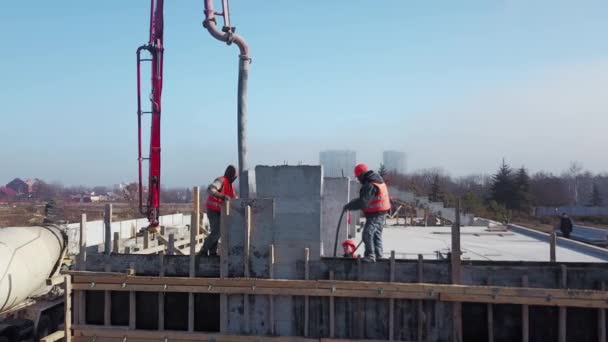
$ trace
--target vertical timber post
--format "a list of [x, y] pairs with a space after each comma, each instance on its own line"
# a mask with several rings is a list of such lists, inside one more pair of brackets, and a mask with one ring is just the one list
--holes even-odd
[[[451, 244], [451, 268], [452, 284], [461, 284], [461, 259], [460, 236], [460, 200], [458, 200], [456, 204], [456, 222], [452, 225]], [[452, 306], [453, 336], [453, 342], [462, 342], [462, 304], [459, 302], [454, 302]]]
[[[109, 290], [105, 290], [104, 293], [104, 325], [106, 326], [110, 326], [111, 324], [111, 293]], [[111, 265], [109, 261], [109, 256], [107, 256], [106, 259], [105, 267], [104, 268], [105, 272], [110, 272], [111, 270]]]
[[556, 250], [557, 240], [557, 236], [555, 232], [552, 232], [550, 236], [550, 261], [552, 262], [556, 262]]
[[[274, 296], [269, 294], [269, 328], [271, 336], [275, 334], [275, 328], [274, 307]], [[274, 255], [274, 246], [272, 243], [269, 247], [269, 279], [274, 279], [274, 262], [275, 264]]]
[[105, 205], [104, 218], [105, 237], [104, 246], [104, 252], [109, 255], [111, 253], [112, 241], [111, 223], [112, 221], [112, 204], [110, 203]]
[[[389, 302], [389, 341], [394, 341], [394, 315], [395, 299], [390, 297]], [[389, 267], [389, 281], [394, 283], [395, 279], [395, 251], [391, 250], [390, 256]]]
[[[221, 238], [220, 243], [221, 252], [220, 253], [220, 278], [228, 278], [228, 266], [229, 258], [228, 253], [229, 247], [229, 238], [227, 222], [226, 222], [230, 213], [230, 201], [226, 200], [222, 206], [221, 212], [220, 225]], [[226, 294], [220, 294], [220, 333], [228, 333], [228, 302]]]
[[[567, 338], [567, 308], [563, 306], [559, 306], [559, 342], [566, 342]], [[563, 263], [560, 267], [560, 287], [566, 290], [567, 286], [567, 267]]]
[[[196, 275], [196, 250], [197, 240], [196, 238], [199, 232], [200, 218], [200, 195], [198, 186], [193, 186], [193, 211], [191, 216], [189, 256], [190, 265], [189, 272], [189, 277], [193, 279]], [[194, 332], [194, 310], [195, 302], [194, 293], [189, 292], [188, 297], [188, 332]]]
[[[243, 262], [244, 264], [244, 274], [245, 278], [250, 278], [250, 260], [251, 226], [251, 206], [247, 204], [245, 212], [245, 231], [244, 252], [243, 250], [244, 258]], [[244, 313], [245, 333], [249, 335], [250, 329], [250, 318], [249, 297], [248, 293], [243, 295], [244, 301]]]
[[65, 275], [64, 282], [64, 329], [65, 333], [64, 342], [71, 342], [72, 338], [72, 290], [71, 275]]
[[[159, 291], [158, 294], [158, 330], [162, 331], [166, 328], [164, 323], [165, 321], [164, 309], [165, 305], [165, 295], [164, 291]], [[164, 253], [162, 250], [158, 255], [159, 259], [159, 277], [165, 277], [165, 272]]]
[[[304, 336], [308, 338], [309, 332], [309, 297], [305, 295], [304, 300], [304, 311], [305, 309], [304, 316]], [[310, 278], [309, 261], [309, 248], [305, 248], [304, 250], [305, 274], [305, 280], [309, 280]]]
[[[85, 213], [81, 213], [79, 245], [78, 266], [79, 271], [86, 271], [86, 263], [87, 255], [86, 257], [87, 248], [86, 241], [87, 229], [86, 225], [87, 221], [87, 217]], [[74, 315], [76, 324], [85, 324], [86, 320], [86, 303], [85, 292], [81, 290], [74, 293], [76, 294], [75, 301], [75, 308], [74, 306], [75, 313]]]
[[168, 237], [168, 241], [167, 254], [170, 255], [174, 255], [175, 251], [175, 237], [173, 233], [170, 233]]
[[[606, 327], [606, 309], [604, 309], [600, 308], [599, 310], [598, 308], [598, 342], [606, 342], [607, 340]], [[600, 290], [602, 291], [606, 291], [605, 283], [603, 281], [600, 285]]]
[[[329, 301], [329, 330], [330, 338], [334, 338], [335, 336], [335, 309], [334, 296], [330, 294]], [[334, 280], [334, 271], [330, 269], [329, 274], [329, 281]], [[332, 283], [332, 294], [333, 292], [334, 286]]]
[[[417, 302], [417, 341], [422, 342], [423, 340], [424, 324], [424, 320], [423, 299], [418, 299]], [[418, 253], [417, 272], [417, 279], [418, 283], [423, 283], [423, 255]]]
[[[522, 342], [529, 342], [529, 306], [527, 305], [522, 305]], [[529, 276], [525, 275], [522, 278], [522, 285], [525, 289], [529, 286], [528, 281], [528, 277]]]
[[[129, 291], [129, 330], [135, 330], [136, 328], [136, 292], [134, 291]], [[129, 274], [136, 275], [136, 266], [134, 262], [130, 262], [130, 270]]]

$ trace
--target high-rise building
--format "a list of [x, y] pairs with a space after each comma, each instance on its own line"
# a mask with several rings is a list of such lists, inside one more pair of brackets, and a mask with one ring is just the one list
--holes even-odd
[[351, 177], [356, 163], [356, 152], [347, 150], [328, 150], [319, 152], [319, 161], [323, 168], [323, 173], [324, 177], [340, 177], [344, 176]]
[[396, 151], [383, 151], [383, 163], [385, 168], [387, 172], [392, 173], [405, 174], [406, 170], [406, 155], [404, 152]]

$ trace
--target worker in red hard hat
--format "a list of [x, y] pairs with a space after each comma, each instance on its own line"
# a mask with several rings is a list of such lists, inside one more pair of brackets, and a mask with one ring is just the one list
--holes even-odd
[[237, 173], [236, 169], [233, 165], [229, 165], [226, 169], [224, 175], [215, 179], [213, 183], [207, 188], [208, 197], [206, 205], [207, 211], [207, 216], [209, 220], [210, 228], [210, 234], [205, 240], [199, 254], [206, 256], [217, 256], [217, 249], [220, 233], [221, 208], [225, 201], [236, 197], [235, 191], [233, 185], [234, 182], [237, 178]]
[[355, 166], [354, 173], [356, 177], [362, 185], [360, 191], [359, 197], [354, 199], [344, 206], [344, 211], [349, 211], [362, 210], [366, 219], [362, 239], [365, 245], [365, 249], [363, 261], [368, 262], [373, 262], [382, 257], [382, 233], [385, 222], [386, 216], [391, 207], [390, 199], [387, 186], [381, 176], [369, 168], [364, 164], [359, 164]]
[[358, 256], [356, 253], [357, 247], [358, 247], [352, 237], [352, 236], [349, 235], [348, 239], [343, 242], [342, 245], [344, 253], [343, 256], [347, 258], [358, 258]]

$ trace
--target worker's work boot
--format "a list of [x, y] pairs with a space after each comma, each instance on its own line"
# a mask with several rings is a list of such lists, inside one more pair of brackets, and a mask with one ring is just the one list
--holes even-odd
[[368, 256], [365, 257], [361, 259], [362, 262], [371, 263], [375, 263], [375, 258]]

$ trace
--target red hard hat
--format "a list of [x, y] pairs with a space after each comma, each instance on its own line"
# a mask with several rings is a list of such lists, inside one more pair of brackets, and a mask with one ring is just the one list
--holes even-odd
[[354, 169], [354, 173], [356, 177], [358, 177], [362, 174], [368, 171], [368, 169], [367, 165], [363, 164], [357, 164]]

